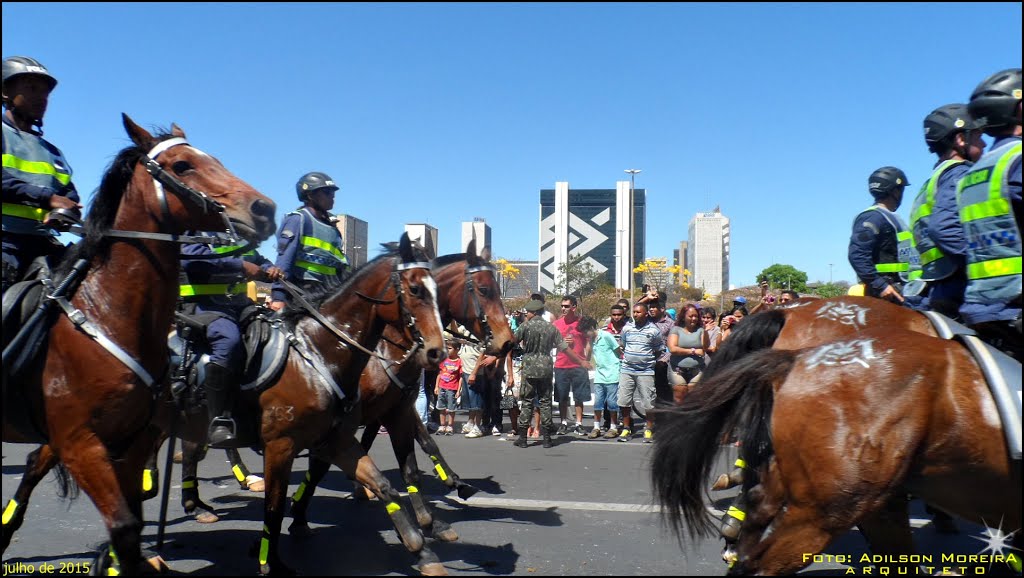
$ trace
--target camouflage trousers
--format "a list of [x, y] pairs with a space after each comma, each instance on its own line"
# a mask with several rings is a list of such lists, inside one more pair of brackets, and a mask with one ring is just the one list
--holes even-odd
[[526, 378], [520, 387], [520, 413], [518, 421], [518, 430], [525, 435], [533, 416], [533, 409], [535, 401], [539, 408], [541, 421], [541, 432], [549, 432], [552, 426], [552, 378]]

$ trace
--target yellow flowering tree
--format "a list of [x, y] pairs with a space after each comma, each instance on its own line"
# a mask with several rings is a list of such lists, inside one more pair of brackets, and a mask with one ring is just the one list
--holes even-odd
[[499, 258], [494, 263], [498, 275], [499, 287], [502, 297], [506, 294], [509, 281], [515, 280], [521, 274], [521, 270], [513, 265], [507, 260], [503, 258]]

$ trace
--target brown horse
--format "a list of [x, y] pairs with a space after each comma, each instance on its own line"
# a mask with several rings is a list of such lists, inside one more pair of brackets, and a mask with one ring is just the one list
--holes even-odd
[[407, 549], [420, 556], [420, 569], [426, 574], [445, 574], [444, 567], [425, 545], [423, 535], [400, 506], [400, 497], [353, 436], [362, 420], [358, 379], [388, 324], [400, 329], [402, 338], [415, 345], [409, 354], [423, 368], [437, 366], [445, 352], [441, 321], [437, 309], [436, 284], [425, 259], [404, 233], [397, 252], [385, 253], [356, 270], [338, 290], [310, 301], [318, 304], [318, 313], [294, 306], [285, 310], [284, 317], [294, 328], [293, 350], [278, 381], [259, 395], [266, 486], [265, 521], [259, 547], [259, 569], [262, 574], [290, 572], [278, 555], [278, 545], [292, 463], [299, 451], [309, 449], [313, 458], [333, 463], [372, 491], [382, 501]]
[[999, 525], [1008, 532], [1021, 529], [1021, 468], [1009, 455], [998, 412], [980, 369], [961, 343], [888, 327], [861, 330], [856, 337], [799, 350], [766, 350], [737, 359], [697, 385], [679, 406], [660, 412], [651, 480], [673, 530], [681, 537], [684, 524], [691, 537], [706, 535], [712, 526], [703, 502], [703, 488], [723, 436], [740, 425], [745, 456], [752, 474], [743, 482], [750, 504], [737, 544], [738, 560], [729, 574], [787, 574], [809, 565], [806, 553], [818, 553], [854, 525], [859, 525], [876, 555], [913, 555], [906, 496], [909, 492], [967, 520]]
[[[434, 464], [438, 474], [449, 487], [459, 487], [461, 497], [470, 497], [476, 488], [468, 488], [446, 464], [437, 445], [427, 432], [413, 405], [421, 382], [421, 369], [406, 357], [411, 344], [389, 328], [379, 348], [388, 360], [376, 359], [367, 364], [360, 378], [360, 391], [365, 429], [361, 440], [364, 450], [369, 451], [381, 422], [386, 427], [420, 526], [426, 534], [445, 541], [455, 541], [459, 536], [447, 523], [434, 517], [419, 491], [420, 483], [413, 443], [417, 439]], [[493, 267], [488, 262], [489, 250], [485, 248], [482, 256], [475, 255], [475, 241], [471, 241], [467, 253], [442, 256], [432, 262], [432, 272], [438, 284], [439, 308], [445, 327], [453, 320], [467, 328], [481, 341], [487, 354], [503, 356], [512, 348], [512, 333], [505, 316]], [[317, 460], [311, 460], [309, 472], [294, 495], [291, 513], [294, 520], [288, 531], [293, 534], [309, 533], [306, 513], [316, 487], [328, 471], [330, 464]]]
[[166, 332], [171, 323], [178, 290], [177, 273], [180, 235], [189, 230], [235, 230], [250, 242], [265, 239], [274, 232], [274, 203], [227, 170], [217, 159], [189, 145], [182, 130], [174, 125], [170, 133], [154, 136], [123, 115], [125, 129], [134, 144], [121, 151], [106, 172], [89, 212], [83, 241], [70, 251], [57, 275], [64, 275], [79, 261], [89, 264], [84, 278], [63, 305], [66, 315], [58, 317], [50, 330], [46, 350], [11, 382], [19, 386], [4, 388], [13, 398], [4, 400], [4, 441], [44, 441], [48, 444], [36, 457], [35, 469], [60, 460], [78, 485], [90, 496], [103, 518], [122, 571], [129, 574], [142, 572], [140, 546], [142, 507], [139, 482], [143, 464], [153, 444], [148, 428], [167, 367]]

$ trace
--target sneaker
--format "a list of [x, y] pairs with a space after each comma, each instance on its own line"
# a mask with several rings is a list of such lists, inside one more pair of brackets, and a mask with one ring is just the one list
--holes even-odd
[[653, 434], [652, 430], [646, 428], [644, 432], [643, 443], [652, 443], [653, 439]]
[[471, 430], [465, 437], [468, 438], [476, 438], [483, 437], [483, 432], [477, 426], [473, 426]]
[[586, 433], [582, 424], [578, 422], [573, 430], [573, 433], [578, 436], [582, 436], [586, 435]]
[[590, 433], [588, 436], [588, 439], [595, 439], [600, 437], [601, 436], [601, 432], [599, 428], [594, 428]]
[[461, 433], [466, 434], [470, 433], [471, 429], [471, 425], [469, 422], [465, 422], [463, 426], [461, 432]]
[[446, 429], [445, 435], [449, 436], [453, 436], [454, 434], [453, 428], [452, 426], [448, 426]]
[[441, 436], [445, 435], [446, 431], [446, 427], [442, 426], [443, 427], [439, 427], [435, 433], [435, 435], [440, 436]]
[[567, 422], [563, 421], [559, 426], [557, 431], [557, 435], [564, 435], [568, 433], [569, 431], [569, 426]]
[[612, 427], [603, 435], [607, 439], [613, 439], [618, 437], [619, 433], [618, 429], [616, 427]]
[[491, 430], [491, 434], [495, 436], [500, 436], [502, 432], [501, 431], [497, 426], [493, 426]]
[[631, 433], [629, 429], [623, 429], [620, 434], [618, 438], [618, 442], [628, 442], [631, 436]]

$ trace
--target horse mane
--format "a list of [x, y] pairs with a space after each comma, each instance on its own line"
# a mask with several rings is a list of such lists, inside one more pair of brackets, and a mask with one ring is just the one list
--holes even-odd
[[[365, 273], [372, 269], [380, 262], [387, 259], [400, 256], [397, 243], [382, 243], [385, 251], [352, 271], [340, 284], [306, 293], [303, 297], [318, 310], [332, 298], [348, 289], [363, 277]], [[289, 327], [293, 327], [302, 318], [308, 314], [305, 308], [290, 302], [286, 308], [280, 312], [281, 317]], [[425, 252], [414, 244], [413, 253], [416, 260], [425, 262], [429, 260]]]
[[[142, 150], [138, 145], [132, 144], [119, 152], [106, 170], [99, 186], [95, 191], [84, 222], [85, 233], [82, 240], [74, 244], [65, 255], [58, 270], [61, 274], [65, 272], [79, 259], [90, 261], [98, 257], [105, 259], [109, 257], [110, 241], [105, 235], [111, 230], [124, 194], [133, 177], [136, 163], [149, 151]], [[174, 136], [164, 129], [155, 138], [157, 142], [161, 142]]]

